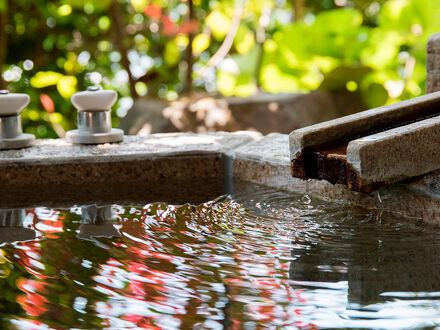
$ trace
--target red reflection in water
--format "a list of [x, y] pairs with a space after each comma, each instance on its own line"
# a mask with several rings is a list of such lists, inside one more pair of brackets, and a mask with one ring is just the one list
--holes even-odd
[[[133, 326], [149, 329], [159, 329], [167, 326], [185, 328], [204, 325], [207, 321], [234, 329], [242, 328], [244, 322], [253, 322], [260, 325], [293, 326], [303, 329], [317, 328], [312, 324], [302, 324], [298, 317], [302, 316], [299, 306], [305, 303], [299, 291], [292, 288], [288, 278], [288, 263], [280, 262], [279, 255], [290, 256], [290, 250], [278, 248], [261, 242], [261, 237], [246, 235], [248, 231], [265, 230], [250, 222], [232, 223], [232, 218], [240, 219], [242, 208], [230, 202], [220, 206], [207, 204], [197, 207], [187, 205], [180, 207], [157, 204], [147, 205], [134, 215], [120, 214], [118, 224], [123, 237], [112, 240], [99, 238], [96, 244], [82, 241], [76, 237], [76, 227], [66, 221], [64, 212], [49, 210], [34, 211], [34, 226], [44, 237], [38, 242], [23, 242], [15, 251], [19, 257], [14, 261], [29, 272], [30, 278], [21, 278], [16, 286], [25, 293], [16, 299], [29, 316], [68, 320], [74, 316], [71, 326], [80, 326], [77, 320], [81, 315], [90, 315], [98, 326], [117, 324], [118, 319]], [[62, 307], [58, 298], [61, 293], [64, 297]], [[94, 260], [95, 252], [102, 255], [99, 260]], [[48, 266], [39, 269], [36, 262]], [[72, 226], [67, 232], [66, 225]]]

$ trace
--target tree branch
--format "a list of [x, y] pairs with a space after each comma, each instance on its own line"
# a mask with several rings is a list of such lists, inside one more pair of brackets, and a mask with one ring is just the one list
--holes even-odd
[[198, 74], [203, 77], [207, 73], [207, 69], [210, 68], [216, 67], [220, 62], [229, 52], [231, 48], [240, 24], [241, 19], [244, 9], [247, 0], [241, 0], [235, 9], [231, 24], [224, 40], [220, 47], [217, 51], [209, 60], [206, 66], [201, 69]]
[[304, 4], [305, 6], [304, 0], [291, 0], [293, 1], [292, 6], [293, 4], [294, 13], [293, 17], [295, 22], [302, 20], [304, 16]]
[[131, 73], [129, 60], [128, 59], [128, 53], [127, 49], [124, 44], [125, 36], [125, 28], [122, 14], [120, 6], [117, 0], [114, 0], [110, 8], [110, 14], [112, 18], [115, 36], [115, 40], [116, 46], [121, 54], [121, 61], [122, 65], [127, 72], [128, 73], [130, 94], [133, 99], [137, 97], [135, 86], [135, 81]]
[[[192, 79], [194, 61], [192, 44], [194, 39], [194, 34], [189, 32], [188, 37], [188, 45], [186, 51], [186, 60], [187, 67], [185, 81], [185, 86], [183, 92], [188, 95], [191, 94], [193, 86], [193, 77]], [[187, 0], [188, 6], [188, 21], [191, 22], [194, 18], [194, 11], [193, 0]]]

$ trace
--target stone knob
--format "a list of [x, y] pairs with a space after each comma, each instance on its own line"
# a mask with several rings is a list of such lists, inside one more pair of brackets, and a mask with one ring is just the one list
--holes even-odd
[[10, 116], [17, 115], [28, 105], [30, 101], [30, 97], [26, 94], [20, 93], [10, 93], [6, 90], [0, 90], [0, 116]]
[[80, 112], [89, 111], [106, 111], [111, 109], [117, 99], [117, 93], [112, 90], [103, 90], [97, 86], [92, 86], [86, 91], [75, 93], [71, 98], [72, 103], [76, 109]]

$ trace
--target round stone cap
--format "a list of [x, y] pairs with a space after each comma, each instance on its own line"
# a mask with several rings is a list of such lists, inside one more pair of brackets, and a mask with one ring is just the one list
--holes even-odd
[[84, 111], [104, 111], [109, 110], [113, 106], [117, 99], [117, 93], [112, 90], [103, 90], [98, 86], [90, 86], [87, 91], [79, 92], [74, 94], [71, 98], [72, 103], [77, 110], [81, 112]]
[[21, 93], [10, 93], [6, 90], [0, 90], [0, 116], [16, 115], [20, 113], [29, 103], [30, 99], [29, 95]]

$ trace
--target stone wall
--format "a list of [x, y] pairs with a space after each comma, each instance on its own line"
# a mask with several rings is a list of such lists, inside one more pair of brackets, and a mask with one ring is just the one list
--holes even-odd
[[363, 110], [363, 105], [358, 94], [347, 92], [333, 93], [322, 91], [316, 91], [309, 93], [298, 93], [294, 94], [284, 93], [278, 94], [260, 93], [249, 97], [241, 98], [234, 97], [226, 98], [204, 96], [188, 98], [183, 98], [171, 103], [161, 100], [152, 100], [145, 98], [137, 99], [125, 118], [121, 119], [120, 127], [128, 134], [145, 135], [157, 133], [174, 132], [203, 132], [251, 130], [266, 134], [274, 132], [287, 134], [295, 129], [336, 118]]

